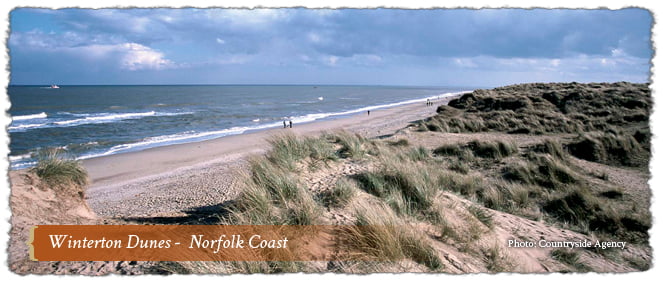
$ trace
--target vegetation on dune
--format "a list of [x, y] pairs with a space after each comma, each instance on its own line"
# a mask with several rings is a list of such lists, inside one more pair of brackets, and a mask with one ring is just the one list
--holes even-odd
[[[325, 158], [332, 161], [338, 158], [364, 158], [370, 150], [370, 142], [363, 137], [343, 132], [325, 134], [316, 140], [309, 138], [303, 139], [290, 135], [277, 136], [271, 139], [272, 149], [263, 157], [256, 157], [249, 160], [249, 173], [243, 176], [242, 193], [228, 209], [230, 214], [224, 220], [229, 224], [310, 225], [322, 223], [321, 215], [324, 208], [344, 208], [354, 199], [359, 191], [357, 187], [357, 179], [341, 178], [329, 190], [314, 192], [303, 185], [297, 175], [297, 165], [312, 157], [313, 148], [323, 149], [327, 152], [331, 151], [336, 158]], [[405, 213], [429, 208], [437, 188], [429, 185], [430, 179], [411, 174], [412, 169], [400, 165], [398, 159], [391, 159], [391, 167], [383, 169], [386, 174], [366, 175], [366, 181], [372, 185], [373, 193], [387, 198], [397, 195], [403, 200], [399, 206], [389, 210], [383, 208], [363, 208], [355, 211], [357, 228], [348, 227], [343, 236], [351, 242], [354, 251], [360, 250], [363, 255], [387, 262], [396, 260], [409, 259], [434, 270], [440, 269], [444, 266], [433, 248], [426, 243], [425, 237], [391, 211], [400, 209]], [[284, 268], [262, 263], [247, 263], [233, 266], [244, 272], [261, 272], [298, 271], [302, 268]], [[423, 158], [428, 155], [426, 150], [419, 148], [409, 152], [413, 159]], [[282, 154], [294, 154], [288, 162], [276, 157]], [[404, 152], [402, 157], [408, 158]]]
[[344, 235], [344, 242], [349, 250], [358, 251], [370, 257], [388, 261], [399, 260], [405, 258], [409, 258], [416, 262], [424, 265], [433, 270], [437, 270], [443, 268], [444, 266], [434, 249], [426, 243], [426, 238], [415, 229], [408, 228], [408, 224], [394, 214], [389, 208], [379, 205], [359, 208], [355, 213], [357, 219], [354, 226], [348, 226]]
[[[410, 260], [431, 270], [442, 270], [445, 266], [435, 246], [442, 242], [469, 256], [479, 256], [488, 272], [513, 271], [516, 261], [497, 245], [484, 244], [487, 234], [494, 234], [501, 223], [492, 210], [505, 212], [586, 234], [612, 240], [623, 240], [633, 244], [648, 243], [651, 216], [647, 207], [636, 202], [631, 191], [624, 189], [605, 172], [590, 171], [579, 165], [579, 159], [638, 170], [646, 169], [649, 159], [649, 141], [651, 136], [647, 122], [651, 103], [646, 84], [571, 84], [530, 84], [475, 91], [438, 108], [437, 115], [419, 123], [415, 129], [444, 132], [483, 133], [466, 141], [417, 144], [417, 139], [395, 138], [386, 141], [370, 140], [357, 134], [341, 131], [303, 138], [292, 135], [280, 135], [269, 140], [273, 148], [263, 156], [249, 160], [249, 171], [242, 180], [241, 194], [230, 207], [225, 220], [231, 224], [329, 224], [328, 212], [351, 214], [345, 223], [352, 222], [343, 233], [344, 239], [363, 261], [352, 266], [343, 262], [334, 263], [334, 271], [374, 271], [382, 266]], [[362, 169], [336, 177], [321, 190], [307, 186], [308, 174], [319, 169], [333, 169], [350, 164], [359, 164]], [[306, 271], [306, 264], [265, 262], [237, 264], [231, 266], [244, 272], [273, 272]], [[554, 250], [550, 256], [573, 271], [592, 271], [580, 258], [581, 251]], [[631, 256], [617, 259], [637, 269], [647, 269], [650, 264], [647, 260]], [[512, 134], [547, 135], [520, 142]], [[465, 198], [469, 204], [448, 203], [448, 196]], [[494, 137], [483, 138], [484, 132], [492, 132]], [[374, 262], [364, 262], [363, 258], [373, 258]], [[512, 138], [499, 139], [501, 133]]]
[[550, 84], [536, 83], [515, 85], [486, 90], [478, 90], [453, 100], [437, 109], [438, 114], [425, 120], [418, 126], [419, 130], [457, 133], [466, 132], [502, 132], [512, 134], [545, 134], [564, 133], [579, 134], [575, 141], [569, 143], [570, 153], [579, 158], [614, 165], [621, 165], [637, 167], [647, 167], [649, 156], [651, 135], [648, 124], [652, 104], [650, 91], [647, 84], [613, 83], [591, 84], [566, 83]]
[[83, 186], [88, 183], [87, 173], [81, 163], [67, 155], [66, 152], [60, 149], [46, 149], [48, 150], [41, 151], [37, 157], [38, 161], [37, 165], [31, 169], [35, 174], [52, 186], [72, 184]]
[[274, 225], [309, 225], [318, 223], [319, 207], [313, 198], [312, 194], [300, 183], [294, 174], [261, 157], [250, 160], [250, 175], [245, 176], [246, 180], [242, 188], [242, 192], [230, 209], [231, 215], [230, 221], [235, 224]]
[[417, 213], [430, 207], [435, 196], [439, 189], [434, 180], [433, 175], [424, 164], [402, 162], [394, 158], [390, 159], [382, 159], [379, 169], [358, 174], [355, 178], [363, 189], [367, 192], [375, 196], [386, 200], [398, 213], [411, 215]]
[[580, 257], [578, 252], [573, 250], [561, 249], [556, 249], [551, 252], [552, 258], [563, 263], [572, 268], [576, 271], [583, 272], [588, 272], [593, 270], [590, 267], [580, 261]]
[[323, 200], [329, 205], [335, 207], [342, 207], [346, 205], [355, 197], [357, 193], [357, 189], [355, 183], [345, 178], [341, 178], [343, 179], [338, 180], [331, 190], [323, 194]]
[[291, 170], [296, 170], [295, 166], [298, 161], [307, 160], [312, 167], [316, 167], [321, 162], [325, 163], [336, 160], [338, 158], [333, 146], [329, 143], [319, 138], [309, 137], [300, 138], [292, 134], [284, 134], [275, 136], [268, 140], [272, 148], [266, 155], [267, 160], [277, 166]]

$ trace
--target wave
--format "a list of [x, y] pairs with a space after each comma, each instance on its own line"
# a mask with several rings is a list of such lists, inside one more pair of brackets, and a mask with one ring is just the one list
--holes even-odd
[[155, 116], [157, 112], [151, 111], [150, 112], [136, 113], [111, 114], [101, 114], [97, 116], [90, 116], [80, 119], [67, 120], [63, 121], [57, 121], [53, 123], [60, 125], [77, 124], [102, 123], [105, 123], [111, 121], [119, 120], [134, 119], [149, 116]]
[[40, 112], [42, 113], [27, 115], [21, 115], [12, 117], [13, 122], [14, 121], [18, 121], [34, 119], [41, 119], [46, 118], [48, 117], [46, 113], [44, 112]]
[[78, 118], [71, 119], [59, 120], [46, 123], [41, 122], [39, 123], [17, 124], [13, 125], [8, 128], [10, 132], [14, 132], [25, 131], [31, 129], [61, 127], [68, 127], [89, 124], [109, 123], [123, 120], [136, 119], [152, 116], [171, 116], [191, 114], [194, 112], [174, 112], [176, 113], [148, 111], [150, 112], [128, 113], [109, 113], [87, 114], [74, 114], [63, 112], [63, 114], [69, 114]]
[[10, 168], [10, 169], [15, 170], [23, 169], [35, 166], [38, 163], [35, 161], [31, 161], [33, 162], [23, 162], [11, 163]]
[[10, 132], [23, 131], [24, 131], [31, 128], [37, 128], [46, 126], [49, 123], [38, 123], [34, 124], [25, 124], [13, 126], [9, 126], [8, 129]]
[[13, 156], [10, 155], [8, 158], [10, 162], [16, 162], [21, 160], [28, 159], [32, 157], [32, 154], [30, 153], [29, 153], [21, 155]]
[[[251, 126], [245, 126], [235, 127], [214, 131], [199, 132], [189, 131], [176, 134], [149, 137], [135, 143], [123, 144], [114, 146], [104, 152], [87, 154], [78, 158], [80, 159], [86, 159], [110, 155], [119, 153], [143, 150], [145, 149], [169, 145], [188, 143], [202, 141], [226, 136], [242, 134], [246, 132], [274, 128], [282, 126], [282, 120], [279, 121]], [[371, 106], [340, 112], [310, 114], [293, 117], [285, 117], [281, 118], [291, 120], [295, 123], [304, 123], [335, 116], [349, 115], [366, 111], [371, 110], [386, 108], [426, 101], [436, 99], [467, 93], [471, 91], [447, 93], [438, 95], [398, 102], [386, 104]]]
[[169, 145], [188, 143], [207, 140], [232, 135], [242, 134], [249, 131], [265, 129], [277, 127], [282, 125], [281, 121], [272, 123], [253, 126], [239, 127], [234, 127], [215, 131], [199, 132], [189, 131], [181, 133], [151, 137], [146, 138], [141, 141], [133, 143], [117, 145], [112, 147], [104, 152], [84, 155], [77, 159], [86, 159], [110, 155], [125, 152], [135, 151], [162, 146]]

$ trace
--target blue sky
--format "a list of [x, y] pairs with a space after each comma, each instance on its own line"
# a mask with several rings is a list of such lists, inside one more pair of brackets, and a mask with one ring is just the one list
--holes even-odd
[[57, 10], [22, 8], [11, 11], [9, 44], [11, 84], [333, 84], [495, 86], [525, 82], [574, 81], [621, 81], [648, 82], [652, 51], [650, 39], [651, 14], [645, 9], [601, 10], [490, 9], [486, 10], [353, 10], [274, 9], [256, 10], [230, 9], [67, 9]]

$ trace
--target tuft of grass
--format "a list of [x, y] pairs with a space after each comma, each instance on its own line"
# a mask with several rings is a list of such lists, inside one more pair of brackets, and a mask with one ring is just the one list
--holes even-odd
[[546, 139], [543, 144], [538, 144], [534, 146], [533, 151], [540, 153], [552, 155], [556, 159], [563, 160], [567, 160], [567, 154], [560, 143], [554, 140], [550, 139]]
[[579, 256], [579, 252], [565, 249], [556, 249], [551, 252], [552, 258], [569, 266], [580, 272], [588, 272], [593, 270], [590, 267], [581, 262]]
[[493, 220], [492, 215], [488, 213], [488, 212], [481, 208], [473, 206], [471, 206], [468, 210], [474, 217], [487, 227], [491, 229], [495, 226]]
[[417, 163], [402, 162], [395, 158], [381, 159], [381, 165], [378, 170], [361, 173], [355, 176], [363, 190], [373, 195], [383, 199], [388, 199], [391, 206], [396, 208], [399, 212], [416, 213], [429, 208], [432, 204], [434, 197], [438, 190], [428, 169], [425, 165]]
[[514, 267], [514, 263], [512, 258], [497, 244], [495, 244], [487, 248], [483, 248], [482, 252], [485, 258], [486, 267], [489, 271], [494, 273], [501, 272], [506, 272], [513, 271]]
[[229, 208], [231, 216], [231, 222], [238, 224], [279, 225], [283, 224], [296, 225], [306, 225], [315, 224], [320, 216], [319, 207], [314, 200], [311, 192], [300, 184], [295, 176], [284, 168], [270, 162], [264, 157], [249, 159], [250, 170], [249, 174], [242, 176], [242, 191], [233, 206]]
[[436, 231], [440, 233], [439, 238], [444, 239], [449, 238], [453, 239], [457, 239], [458, 235], [455, 229], [447, 220], [444, 214], [444, 210], [443, 206], [440, 202], [436, 202], [433, 206], [424, 212], [424, 219], [434, 225]]
[[440, 188], [447, 190], [452, 191], [471, 198], [476, 196], [477, 192], [483, 188], [485, 184], [483, 178], [477, 175], [465, 175], [461, 174], [451, 171], [443, 171], [439, 174], [437, 183]]
[[637, 140], [632, 136], [618, 132], [594, 132], [584, 134], [568, 145], [569, 151], [571, 154], [578, 158], [594, 162], [598, 162], [610, 165], [623, 165], [635, 167], [644, 167], [648, 164], [649, 156], [649, 152], [643, 148]]
[[37, 157], [39, 162], [31, 170], [39, 177], [50, 185], [58, 185], [75, 184], [81, 186], [88, 184], [87, 172], [80, 162], [67, 155], [65, 151], [53, 148], [40, 151]]
[[335, 207], [343, 207], [348, 203], [356, 196], [357, 192], [355, 185], [353, 182], [345, 178], [342, 178], [337, 181], [333, 188], [324, 195], [324, 201], [329, 205]]
[[462, 160], [471, 161], [473, 160], [475, 156], [483, 158], [500, 159], [514, 154], [518, 152], [518, 148], [514, 143], [501, 141], [484, 141], [474, 140], [464, 145], [458, 144], [449, 144], [443, 145], [433, 150], [433, 154], [441, 156], [455, 156]]
[[424, 236], [401, 220], [389, 209], [381, 205], [362, 207], [355, 211], [356, 225], [347, 227], [343, 235], [348, 249], [354, 252], [359, 252], [365, 256], [382, 260], [393, 261], [408, 258], [433, 270], [442, 269], [444, 265], [434, 249], [428, 244]]
[[447, 144], [439, 147], [433, 150], [434, 155], [453, 156], [457, 156], [461, 155], [462, 147], [458, 144]]
[[601, 210], [600, 202], [593, 196], [586, 191], [582, 190], [575, 190], [564, 196], [551, 200], [543, 205], [543, 210], [552, 215], [565, 222], [569, 222], [573, 224], [579, 224], [582, 222], [586, 222], [596, 216]]
[[306, 157], [308, 151], [304, 143], [293, 134], [289, 133], [290, 134], [282, 134], [270, 137], [267, 142], [271, 145], [271, 150], [267, 152], [266, 157], [268, 161], [277, 165], [291, 170], [295, 170], [295, 163], [300, 160]]
[[395, 141], [390, 141], [386, 142], [390, 145], [395, 146], [409, 146], [410, 144], [408, 140], [403, 138], [402, 138]]
[[638, 270], [643, 271], [649, 270], [651, 267], [651, 261], [646, 259], [634, 256], [624, 256], [623, 259], [632, 267]]
[[341, 148], [336, 152], [339, 157], [346, 158], [362, 158], [368, 151], [364, 149], [364, 145], [367, 141], [365, 138], [358, 134], [350, 133], [346, 131], [340, 131], [333, 133], [329, 134], [329, 133], [323, 135], [323, 137], [332, 142], [341, 145]]
[[326, 140], [322, 138], [307, 137], [302, 140], [307, 150], [307, 154], [310, 159], [310, 167], [316, 168], [319, 162], [323, 162], [326, 164], [330, 161], [334, 161], [338, 159], [334, 146]]
[[469, 165], [467, 165], [467, 163], [458, 159], [453, 161], [452, 162], [449, 166], [449, 168], [450, 170], [458, 172], [462, 174], [466, 174], [469, 173], [470, 169]]
[[565, 187], [571, 184], [575, 184], [581, 181], [566, 164], [550, 155], [540, 155], [534, 154], [529, 157], [529, 162], [525, 163], [513, 163], [509, 164], [502, 169], [502, 175], [504, 179], [511, 181], [519, 182], [525, 184], [537, 184], [548, 189], [557, 190]]
[[468, 147], [473, 151], [475, 155], [479, 157], [486, 158], [498, 159], [509, 156], [517, 152], [518, 152], [518, 148], [515, 144], [502, 141], [483, 141], [475, 140], [468, 143]]
[[296, 163], [306, 158], [310, 158], [310, 163], [311, 167], [316, 167], [319, 162], [326, 162], [336, 160], [337, 158], [333, 145], [324, 139], [311, 137], [299, 138], [291, 133], [272, 136], [268, 141], [271, 146], [271, 150], [265, 155], [268, 161], [278, 166], [292, 170], [296, 170]]
[[410, 149], [411, 150], [407, 151], [407, 155], [409, 159], [416, 162], [421, 161], [427, 160], [430, 156], [430, 154], [429, 150], [424, 147], [420, 146], [419, 147]]

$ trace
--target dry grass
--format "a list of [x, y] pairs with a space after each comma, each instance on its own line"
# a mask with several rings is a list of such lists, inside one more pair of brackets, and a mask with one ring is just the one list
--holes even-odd
[[556, 249], [551, 252], [551, 257], [556, 260], [561, 262], [579, 272], [588, 272], [593, 270], [590, 267], [580, 261], [579, 253], [574, 250], [560, 249]]
[[88, 183], [88, 179], [86, 171], [79, 161], [75, 160], [69, 156], [62, 149], [46, 149], [48, 150], [41, 151], [38, 156], [38, 163], [35, 167], [31, 169], [39, 177], [50, 185], [54, 186], [72, 184], [83, 186]]
[[359, 252], [361, 257], [366, 257], [384, 261], [398, 261], [407, 258], [424, 265], [433, 270], [438, 270], [444, 267], [442, 262], [432, 247], [427, 243], [427, 239], [413, 228], [399, 218], [387, 207], [380, 205], [368, 206], [358, 208], [355, 213], [356, 221], [356, 226], [348, 226], [344, 239], [349, 250]]
[[346, 131], [338, 131], [333, 133], [327, 133], [323, 135], [323, 138], [327, 140], [336, 144], [338, 144], [342, 147], [336, 151], [337, 155], [343, 158], [361, 158], [368, 152], [366, 144], [368, 140], [362, 136], [358, 134], [354, 134]]
[[502, 247], [498, 244], [494, 244], [489, 247], [485, 247], [481, 250], [484, 255], [485, 259], [486, 267], [489, 271], [494, 273], [501, 272], [506, 272], [513, 271], [515, 264], [513, 260]]
[[346, 205], [355, 197], [358, 192], [356, 186], [354, 182], [346, 178], [343, 178], [338, 180], [331, 190], [327, 192], [323, 195], [323, 199], [326, 204], [335, 207], [342, 207]]
[[299, 183], [296, 176], [282, 168], [270, 162], [264, 156], [250, 160], [251, 174], [244, 177], [242, 192], [230, 209], [232, 215], [231, 220], [235, 224], [276, 225], [284, 224], [293, 225], [307, 225], [314, 224], [318, 221], [319, 213], [319, 207], [308, 190]]
[[266, 155], [267, 160], [277, 166], [291, 170], [296, 170], [295, 164], [307, 157], [310, 161], [310, 167], [317, 167], [321, 161], [325, 163], [338, 159], [335, 151], [333, 145], [323, 139], [310, 137], [300, 138], [290, 133], [273, 136], [268, 141], [271, 146], [271, 150]]

